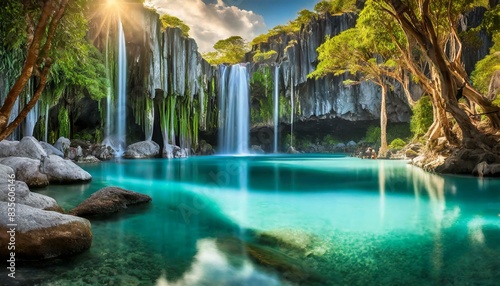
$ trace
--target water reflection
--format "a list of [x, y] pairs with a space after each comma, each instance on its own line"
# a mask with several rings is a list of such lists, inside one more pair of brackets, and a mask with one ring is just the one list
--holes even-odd
[[[278, 283], [275, 276], [262, 274], [241, 248], [238, 255], [242, 260], [235, 264], [234, 256], [220, 249], [215, 241], [222, 237], [248, 238], [261, 233], [272, 233], [280, 237], [297, 241], [303, 252], [298, 260], [304, 261], [306, 268], [311, 266], [329, 281], [335, 281], [341, 284], [357, 281], [382, 285], [384, 281], [401, 281], [411, 285], [439, 284], [464, 267], [472, 267], [469, 261], [479, 253], [498, 258], [500, 251], [499, 197], [500, 181], [486, 180], [479, 184], [476, 179], [431, 174], [400, 162], [377, 160], [363, 160], [341, 157], [264, 156], [260, 157], [211, 157], [168, 160], [121, 161], [98, 165], [88, 169], [94, 177], [91, 187], [84, 190], [86, 197], [99, 188], [97, 184], [116, 185], [151, 195], [153, 199], [151, 208], [123, 214], [116, 220], [93, 223], [96, 243], [92, 250], [98, 253], [110, 245], [107, 240], [115, 241], [133, 253], [155, 256], [155, 273], [148, 275], [156, 281], [163, 271], [163, 278], [158, 281], [164, 285], [195, 285], [232, 283], [236, 285], [255, 283], [265, 285]], [[279, 245], [264, 245], [272, 253], [292, 253], [290, 249], [284, 249]], [[117, 263], [118, 272], [126, 272], [132, 265]], [[500, 267], [500, 262], [490, 259], [485, 267]], [[93, 254], [97, 268], [101, 266], [98, 254]]]

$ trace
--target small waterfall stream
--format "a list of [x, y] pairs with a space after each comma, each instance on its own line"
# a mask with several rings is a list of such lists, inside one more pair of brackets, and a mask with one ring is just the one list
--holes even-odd
[[[127, 70], [126, 49], [125, 36], [121, 19], [119, 19], [118, 26], [118, 47], [117, 70], [117, 93], [113, 97], [112, 87], [108, 88], [106, 123], [106, 138], [103, 143], [104, 144], [112, 147], [115, 152], [115, 157], [121, 157], [125, 151], [126, 145], [126, 82]], [[107, 70], [110, 71], [108, 54], [109, 50], [108, 43], [106, 46], [106, 58]], [[111, 78], [109, 71], [107, 76]]]
[[249, 91], [249, 76], [246, 65], [238, 64], [229, 67], [223, 66], [220, 67], [219, 90], [220, 94], [219, 101], [220, 110], [219, 125], [219, 153], [226, 154], [248, 154], [250, 120]]
[[275, 67], [274, 82], [273, 100], [274, 108], [274, 113], [273, 111], [274, 119], [274, 132], [273, 151], [274, 153], [278, 153], [278, 146], [279, 124], [279, 77], [280, 65], [276, 65]]

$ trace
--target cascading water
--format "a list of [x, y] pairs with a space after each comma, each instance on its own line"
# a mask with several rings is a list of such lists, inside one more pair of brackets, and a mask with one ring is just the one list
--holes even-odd
[[291, 103], [290, 122], [291, 127], [290, 138], [290, 147], [294, 148], [293, 147], [293, 140], [294, 122], [294, 86], [293, 73], [293, 69], [290, 74], [290, 79], [291, 83], [290, 84], [291, 94], [290, 99]]
[[278, 149], [279, 117], [279, 75], [280, 67], [281, 66], [277, 65], [275, 66], [274, 83], [273, 99], [274, 109], [274, 132], [273, 151], [274, 153], [278, 153]]
[[[111, 88], [108, 89], [106, 123], [106, 138], [102, 144], [112, 147], [115, 152], [115, 157], [121, 157], [125, 151], [126, 143], [126, 75], [126, 69], [127, 65], [126, 58], [126, 47], [124, 31], [121, 19], [119, 19], [118, 26], [118, 57], [117, 61], [118, 65], [117, 75], [118, 79], [117, 84], [117, 93], [113, 100], [113, 93]], [[109, 71], [108, 46], [108, 43], [106, 46], [106, 58], [107, 70]], [[111, 78], [109, 72], [107, 77]]]
[[[30, 110], [24, 121], [23, 132], [23, 136], [33, 136], [33, 133], [35, 125], [38, 119], [38, 102], [37, 102], [34, 107]], [[30, 78], [26, 86], [27, 90], [26, 97], [26, 104], [30, 101], [33, 94], [33, 88], [32, 79]]]
[[223, 66], [220, 67], [220, 74], [219, 85], [220, 89], [219, 104], [220, 108], [219, 125], [219, 152], [223, 154], [248, 154], [250, 120], [249, 97], [249, 76], [246, 65], [238, 64], [229, 67]]

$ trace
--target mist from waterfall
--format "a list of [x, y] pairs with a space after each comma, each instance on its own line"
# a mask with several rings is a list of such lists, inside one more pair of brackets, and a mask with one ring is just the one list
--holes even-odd
[[248, 154], [250, 123], [249, 76], [247, 68], [244, 64], [235, 64], [237, 65], [227, 66], [221, 65], [219, 70], [220, 74], [219, 81], [219, 104], [220, 108], [219, 121], [219, 153], [226, 154]]

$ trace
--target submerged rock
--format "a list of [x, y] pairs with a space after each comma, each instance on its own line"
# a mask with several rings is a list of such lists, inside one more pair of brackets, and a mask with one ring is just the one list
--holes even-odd
[[[35, 260], [46, 259], [77, 254], [90, 248], [92, 241], [92, 235], [90, 222], [86, 219], [50, 211], [42, 210], [21, 204], [17, 204], [15, 221], [17, 225], [15, 230], [16, 246], [16, 259], [29, 260]], [[10, 228], [7, 221], [7, 216], [3, 215], [0, 218], [0, 240], [2, 245], [6, 245], [10, 238]], [[8, 204], [4, 202], [0, 202], [0, 213], [7, 214], [8, 208]], [[0, 255], [7, 258], [11, 252], [5, 247], [0, 247]]]
[[158, 144], [156, 142], [152, 141], [141, 141], [143, 142], [139, 142], [129, 145], [127, 149], [124, 154], [124, 157], [130, 159], [142, 159], [158, 157], [160, 153], [160, 148]]
[[250, 149], [250, 152], [253, 154], [265, 154], [265, 152], [262, 148], [262, 146], [258, 145], [252, 145]]
[[41, 164], [39, 160], [32, 159], [23, 157], [9, 157], [0, 159], [0, 164], [6, 165], [12, 168], [16, 175], [16, 179], [24, 182], [30, 187], [44, 187], [49, 185], [49, 180], [46, 174], [41, 172]]
[[108, 187], [100, 190], [92, 195], [69, 213], [73, 215], [88, 217], [86, 216], [105, 215], [115, 213], [127, 208], [128, 206], [137, 204], [150, 202], [152, 200], [150, 196], [115, 187]]
[[90, 174], [81, 168], [70, 160], [66, 160], [55, 155], [51, 155], [43, 161], [42, 169], [43, 173], [47, 174], [48, 178], [51, 183], [63, 184], [67, 184], [85, 182], [91, 181], [92, 178]]

